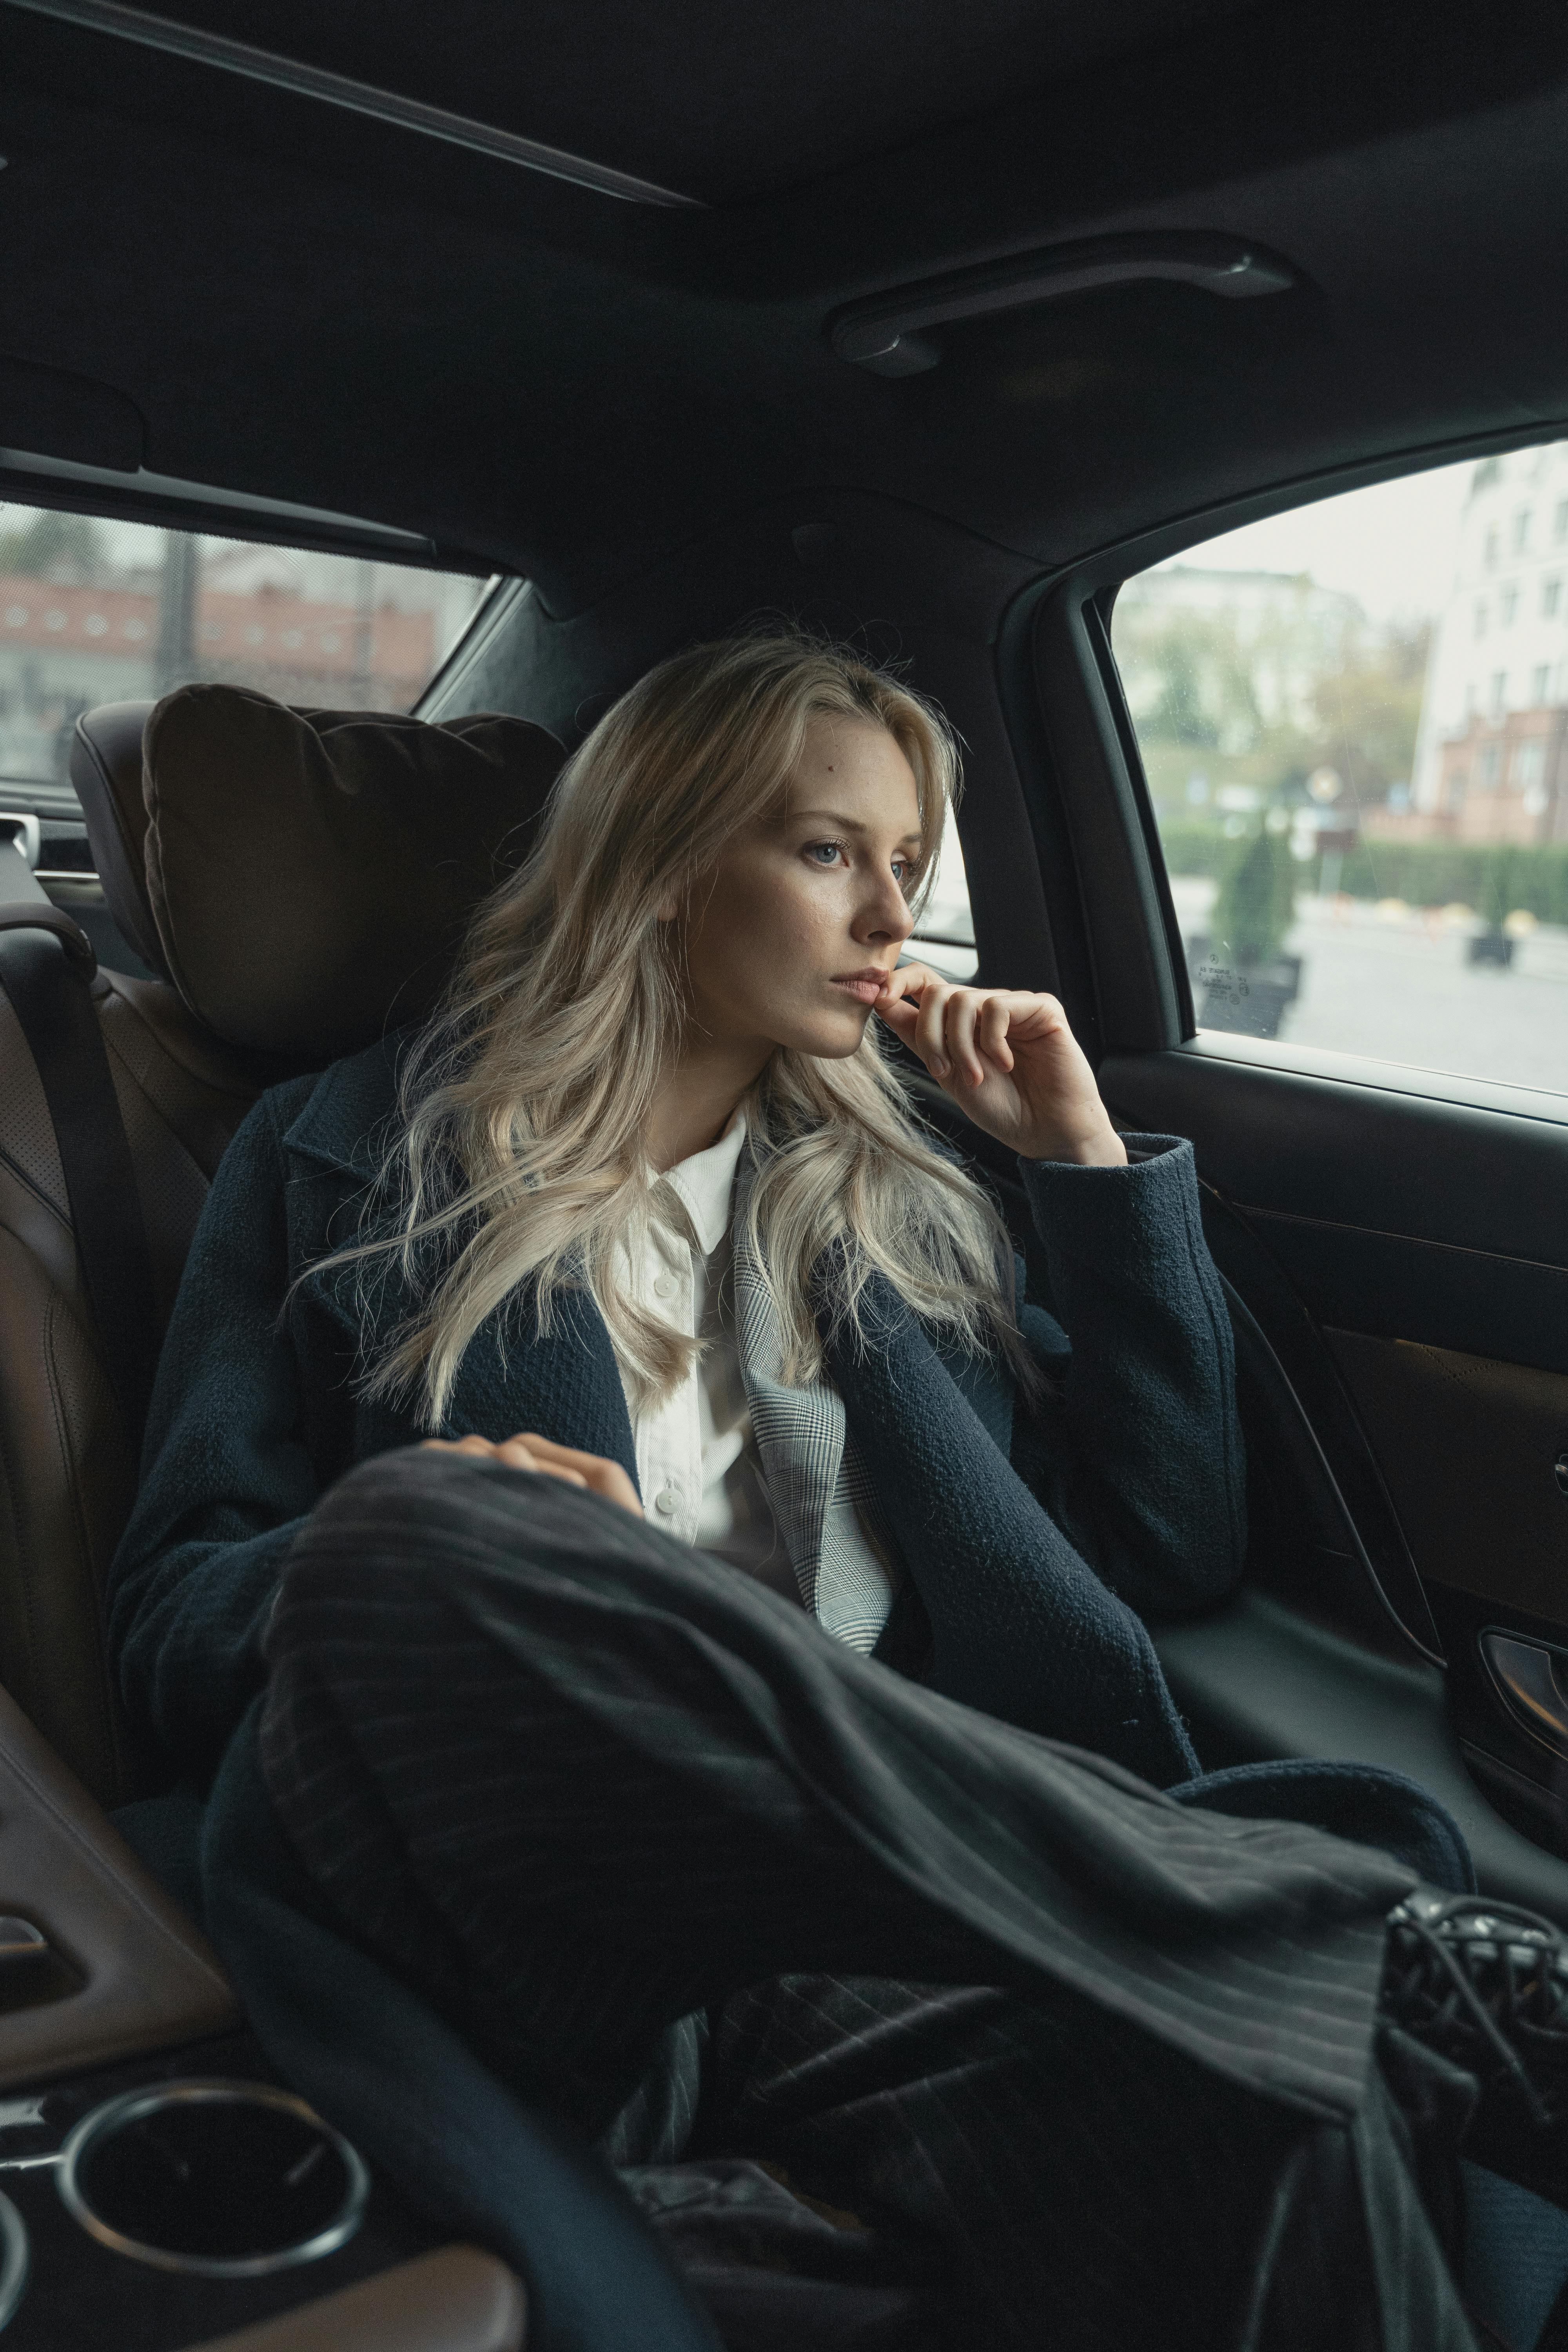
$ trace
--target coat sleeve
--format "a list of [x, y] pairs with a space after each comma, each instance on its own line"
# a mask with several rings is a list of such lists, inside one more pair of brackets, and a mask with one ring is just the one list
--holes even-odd
[[1025, 1160], [1021, 1171], [1047, 1259], [1054, 1314], [1071, 1345], [1068, 1354], [1049, 1318], [1025, 1310], [1021, 1323], [1055, 1390], [1033, 1413], [1019, 1402], [1012, 1459], [1037, 1497], [1101, 1580], [1142, 1613], [1173, 1613], [1221, 1598], [1240, 1577], [1246, 1541], [1244, 1449], [1236, 1407], [1233, 1339], [1222, 1288], [1203, 1236], [1192, 1144], [1164, 1136], [1126, 1137], [1136, 1158], [1123, 1170]]
[[316, 1500], [319, 1482], [303, 1440], [300, 1371], [280, 1317], [289, 1277], [280, 1102], [285, 1087], [256, 1105], [226, 1153], [196, 1229], [158, 1368], [143, 1452], [142, 1490], [110, 1571], [106, 1611], [111, 1659], [131, 1719], [186, 1774], [206, 1780], [264, 1674], [260, 1644], [283, 1558], [299, 1523]]

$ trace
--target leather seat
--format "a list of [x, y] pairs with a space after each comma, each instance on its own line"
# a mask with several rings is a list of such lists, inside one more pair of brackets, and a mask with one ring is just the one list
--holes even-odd
[[[172, 1307], [193, 1231], [224, 1150], [258, 1093], [284, 1076], [319, 1067], [431, 1006], [472, 907], [525, 852], [563, 754], [552, 738], [522, 719], [486, 715], [436, 727], [396, 715], [292, 710], [240, 689], [197, 686], [160, 702], [110, 704], [79, 719], [70, 763], [110, 914], [154, 981], [100, 970], [91, 988], [136, 1176], [161, 1329]], [[93, 1793], [109, 1805], [136, 1792], [144, 1777], [127, 1740], [100, 1637], [102, 1581], [134, 1494], [137, 1462], [98, 1346], [74, 1244], [63, 1171], [40, 1081], [9, 1000], [0, 992], [0, 1681]]]

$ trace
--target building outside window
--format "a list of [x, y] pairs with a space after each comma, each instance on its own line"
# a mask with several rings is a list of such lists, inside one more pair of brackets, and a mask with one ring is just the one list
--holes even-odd
[[[1568, 1095], [1568, 439], [1329, 498], [1212, 539], [1123, 583], [1112, 608], [1110, 630], [1165, 859], [1200, 1030], [1226, 1030]], [[1476, 637], [1510, 613], [1509, 666], [1479, 672]], [[1487, 578], [1507, 543], [1512, 576], [1504, 589]], [[1539, 507], [1542, 529], [1518, 526]]]
[[345, 556], [196, 536], [132, 523], [6, 503], [0, 506], [0, 783], [63, 786], [76, 717], [97, 703], [155, 697], [189, 681], [216, 681], [252, 687], [291, 704], [406, 711], [416, 699], [487, 593], [481, 579]]
[[1500, 601], [1500, 616], [1502, 625], [1511, 625], [1517, 611], [1519, 593], [1516, 586], [1510, 585], [1502, 590]]

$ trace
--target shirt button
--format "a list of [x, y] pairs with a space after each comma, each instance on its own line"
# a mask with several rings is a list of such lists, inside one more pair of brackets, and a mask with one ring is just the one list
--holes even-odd
[[675, 1294], [678, 1286], [674, 1278], [668, 1275], [660, 1275], [656, 1279], [653, 1286], [655, 1295], [661, 1299], [668, 1299]]
[[668, 1486], [655, 1497], [655, 1509], [667, 1517], [675, 1515], [679, 1508], [681, 1497], [679, 1490], [672, 1486]]

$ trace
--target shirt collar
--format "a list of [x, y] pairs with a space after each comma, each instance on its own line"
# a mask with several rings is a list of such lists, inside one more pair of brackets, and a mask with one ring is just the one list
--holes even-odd
[[665, 1180], [676, 1189], [689, 1214], [704, 1256], [710, 1255], [729, 1228], [731, 1198], [737, 1166], [748, 1130], [743, 1111], [737, 1109], [725, 1131], [712, 1146], [688, 1158], [667, 1171]]

